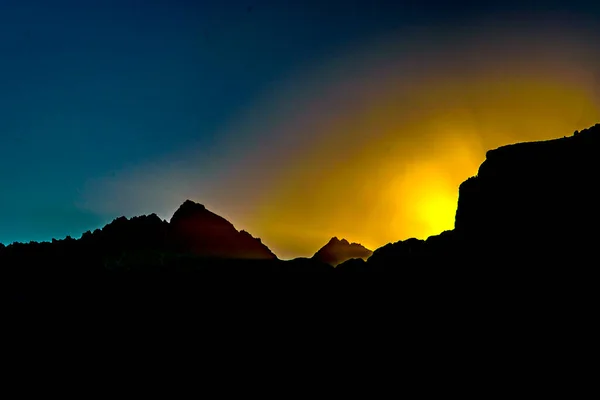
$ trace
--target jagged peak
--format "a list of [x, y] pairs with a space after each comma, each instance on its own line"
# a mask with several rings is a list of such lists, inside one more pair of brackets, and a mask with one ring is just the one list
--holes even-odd
[[372, 253], [372, 251], [357, 243], [350, 243], [347, 239], [343, 238], [341, 240], [337, 237], [332, 237], [330, 241], [313, 255], [313, 259], [316, 259], [334, 266], [351, 258], [368, 258]]
[[177, 211], [182, 210], [206, 210], [205, 206], [203, 204], [197, 203], [191, 200], [187, 199], [181, 204]]
[[188, 217], [199, 214], [203, 214], [209, 212], [203, 204], [197, 203], [191, 200], [187, 199], [187, 200], [183, 202], [175, 212], [171, 218], [171, 222], [175, 221], [179, 219], [185, 219]]
[[115, 218], [109, 223], [102, 228], [97, 229], [95, 230], [100, 230], [107, 227], [112, 227], [112, 226], [131, 222], [132, 223], [145, 221], [162, 223], [167, 221], [162, 220], [157, 214], [154, 213], [147, 215], [134, 216], [130, 218], [124, 216], [120, 216]]
[[209, 210], [203, 205], [187, 199], [175, 212], [170, 221], [170, 226], [173, 233], [181, 242], [180, 247], [186, 251], [206, 256], [225, 258], [251, 258], [272, 259], [277, 257], [261, 240], [254, 237], [248, 232], [244, 230], [238, 231], [232, 223], [225, 218]]
[[355, 247], [357, 246], [365, 248], [359, 243], [353, 242], [349, 242], [348, 240], [344, 238], [340, 239], [336, 236], [333, 236], [328, 242], [325, 247], [327, 246], [334, 245], [352, 246]]

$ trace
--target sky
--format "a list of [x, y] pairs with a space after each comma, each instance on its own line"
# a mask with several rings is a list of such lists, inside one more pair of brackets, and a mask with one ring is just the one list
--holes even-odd
[[600, 6], [588, 1], [331, 1], [53, 0], [2, 0], [0, 10], [0, 243], [44, 241], [99, 228], [117, 217], [156, 213], [167, 221], [186, 198], [197, 201], [260, 239], [281, 258], [310, 256], [335, 235], [373, 248], [412, 237], [423, 238], [453, 228], [459, 184], [476, 173], [488, 149], [515, 142], [563, 137], [600, 121]]

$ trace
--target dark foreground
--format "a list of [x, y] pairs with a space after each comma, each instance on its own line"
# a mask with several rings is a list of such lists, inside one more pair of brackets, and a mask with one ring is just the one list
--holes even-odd
[[[68, 362], [76, 371], [70, 378], [81, 375], [123, 380], [131, 384], [134, 376], [141, 376], [140, 384], [147, 388], [149, 376], [161, 383], [171, 373], [199, 385], [201, 391], [212, 390], [233, 394], [243, 392], [313, 394], [326, 388], [363, 397], [409, 390], [407, 384], [420, 391], [455, 391], [506, 390], [521, 379], [531, 380], [545, 369], [556, 371], [584, 365], [594, 340], [598, 299], [597, 278], [585, 267], [481, 263], [477, 265], [441, 264], [424, 267], [362, 270], [340, 270], [302, 260], [295, 262], [218, 261], [205, 262], [203, 267], [181, 266], [169, 269], [99, 270], [93, 273], [84, 268], [58, 273], [54, 269], [29, 275], [20, 272], [1, 278], [5, 310], [2, 316], [4, 340], [14, 365], [43, 365], [44, 377], [57, 369], [56, 363]], [[86, 366], [100, 369], [94, 374]]]

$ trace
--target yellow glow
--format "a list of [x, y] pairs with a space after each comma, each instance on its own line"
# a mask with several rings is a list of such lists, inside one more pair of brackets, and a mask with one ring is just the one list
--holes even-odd
[[257, 237], [281, 258], [310, 257], [333, 236], [362, 244], [373, 250], [387, 243], [414, 237], [423, 239], [453, 227], [460, 183], [476, 173], [488, 150], [512, 143], [562, 137], [600, 122], [600, 47], [597, 42], [596, 25], [584, 29], [582, 25], [570, 26], [551, 20], [523, 24], [523, 19], [495, 17], [490, 21], [479, 21], [472, 27], [394, 32], [387, 36], [365, 44], [352, 43], [344, 56], [343, 48], [323, 64], [302, 64], [296, 74], [271, 83], [264, 95], [216, 133], [222, 142], [212, 148], [208, 162], [205, 150], [174, 155], [161, 165], [121, 180], [117, 187], [102, 186], [89, 197], [99, 209], [115, 203], [114, 212], [123, 212], [123, 199], [131, 199], [131, 204], [165, 203], [174, 210], [186, 198], [195, 199]]
[[[374, 249], [387, 243], [414, 237], [423, 239], [453, 228], [460, 183], [476, 173], [488, 149], [519, 141], [542, 140], [559, 137], [590, 125], [600, 120], [599, 109], [586, 89], [549, 79], [545, 81], [532, 77], [527, 79], [484, 80], [433, 85], [402, 99], [380, 92], [380, 98], [362, 109], [349, 111], [346, 120], [326, 121], [321, 125], [322, 135], [306, 150], [290, 154], [287, 164], [278, 166], [280, 178], [274, 181], [255, 211], [256, 219], [250, 223], [269, 246], [279, 255], [310, 255], [332, 236], [344, 237]], [[412, 101], [410, 113], [401, 111], [408, 101]]]
[[[406, 51], [398, 50], [396, 43], [403, 38], [394, 37], [391, 44], [353, 51], [319, 70], [296, 78], [278, 94], [272, 93], [263, 107], [250, 107], [248, 120], [235, 127], [227, 140], [240, 148], [233, 173], [222, 181], [221, 195], [213, 202], [232, 212], [226, 216], [261, 239], [281, 258], [310, 256], [335, 235], [375, 249], [387, 243], [414, 237], [423, 239], [453, 228], [459, 185], [477, 172], [487, 150], [511, 143], [562, 137], [600, 122], [600, 93], [597, 80], [594, 76], [600, 57], [596, 44], [575, 37], [569, 44], [568, 34], [551, 26], [550, 32], [538, 31], [517, 32], [509, 25], [507, 32], [487, 28], [455, 45], [432, 46], [411, 37], [412, 47]], [[241, 131], [239, 138], [254, 138], [255, 146], [247, 139], [241, 145], [231, 137]], [[255, 130], [256, 136], [247, 134], [248, 129]]]
[[454, 215], [456, 208], [456, 199], [450, 196], [446, 193], [440, 193], [438, 194], [432, 194], [422, 199], [417, 206], [418, 207], [419, 215], [423, 220], [426, 225], [426, 229], [430, 232], [429, 236], [443, 231], [452, 229], [454, 225]]
[[413, 212], [415, 233], [422, 237], [427, 237], [441, 232], [445, 230], [453, 229], [454, 223], [454, 215], [456, 210], [458, 191], [448, 184], [448, 180], [433, 172], [426, 172], [424, 173], [409, 175], [409, 180], [402, 189], [402, 193], [406, 192], [406, 187], [412, 188], [410, 194], [407, 199], [411, 204], [406, 212]]

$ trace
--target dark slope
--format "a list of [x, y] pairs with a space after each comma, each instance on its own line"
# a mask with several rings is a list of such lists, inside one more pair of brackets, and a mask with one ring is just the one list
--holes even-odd
[[336, 237], [333, 237], [329, 242], [320, 249], [313, 255], [312, 259], [326, 263], [335, 267], [336, 266], [348, 260], [357, 258], [366, 260], [372, 253], [372, 251], [357, 243], [350, 243], [345, 239], [340, 240]]

